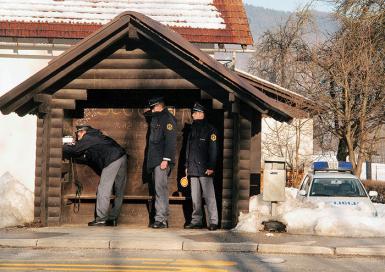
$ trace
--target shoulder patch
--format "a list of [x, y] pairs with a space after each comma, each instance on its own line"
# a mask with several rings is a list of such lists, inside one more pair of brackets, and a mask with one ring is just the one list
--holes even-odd
[[210, 138], [212, 141], [216, 141], [217, 137], [216, 134], [212, 133], [214, 134], [211, 134]]
[[171, 130], [169, 131], [173, 130], [173, 125], [171, 123], [167, 123], [167, 127], [166, 125], [167, 130]]

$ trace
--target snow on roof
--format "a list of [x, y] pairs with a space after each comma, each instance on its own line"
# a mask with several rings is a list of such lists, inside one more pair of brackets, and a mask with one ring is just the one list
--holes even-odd
[[174, 0], [170, 1], [160, 0], [111, 0], [107, 1], [89, 0], [30, 0], [0, 0], [0, 21], [7, 21], [29, 22], [68, 23], [106, 24], [117, 15], [125, 11], [134, 11], [142, 13], [160, 22], [169, 26], [217, 29], [224, 29], [226, 25], [219, 11], [213, 4], [213, 0]]
[[242, 0], [0, 0], [0, 36], [11, 37], [75, 38], [84, 38], [123, 12], [130, 11], [138, 12], [148, 16], [157, 21], [172, 28], [191, 42], [239, 44], [244, 45], [251, 45], [253, 42]]

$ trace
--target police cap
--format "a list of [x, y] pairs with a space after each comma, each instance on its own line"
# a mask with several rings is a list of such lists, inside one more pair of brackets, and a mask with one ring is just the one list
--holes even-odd
[[87, 130], [92, 129], [92, 127], [88, 125], [80, 125], [76, 126], [76, 131], [74, 132], [83, 131], [81, 130], [85, 131], [89, 131]]
[[204, 112], [207, 110], [203, 107], [205, 106], [203, 106], [197, 102], [196, 102], [193, 107], [192, 110], [192, 112]]
[[160, 103], [164, 103], [164, 98], [159, 96], [160, 97], [154, 97], [150, 99], [148, 103], [149, 103], [149, 107], [153, 107], [158, 104]]

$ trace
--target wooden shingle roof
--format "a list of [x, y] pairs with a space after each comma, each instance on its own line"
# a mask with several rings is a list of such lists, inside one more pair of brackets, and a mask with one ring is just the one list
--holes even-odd
[[244, 7], [241, 0], [118, 0], [99, 1], [91, 0], [27, 0], [0, 0], [0, 36], [13, 37], [74, 38], [84, 38], [92, 33], [121, 13], [127, 11], [134, 11], [144, 14], [176, 31], [191, 42], [236, 44], [249, 45], [253, 43]]
[[34, 100], [34, 96], [41, 93], [52, 94], [74, 79], [82, 69], [94, 60], [102, 55], [104, 50], [110, 47], [119, 40], [127, 40], [133, 32], [143, 37], [150, 42], [155, 43], [158, 47], [172, 55], [172, 57], [182, 62], [201, 76], [209, 80], [221, 88], [221, 92], [228, 97], [234, 97], [258, 111], [281, 121], [290, 121], [293, 116], [288, 112], [276, 101], [255, 88], [246, 81], [214, 59], [193, 45], [180, 35], [161, 24], [142, 14], [134, 12], [127, 12], [118, 16], [112, 21], [62, 54], [51, 61], [48, 66], [44, 68], [5, 94], [0, 99], [0, 110], [5, 114], [13, 112], [23, 115], [30, 113], [35, 113], [39, 105], [38, 101]]

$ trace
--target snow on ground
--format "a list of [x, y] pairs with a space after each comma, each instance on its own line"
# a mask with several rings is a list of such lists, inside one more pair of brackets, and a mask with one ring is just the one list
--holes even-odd
[[32, 222], [33, 218], [33, 193], [17, 180], [10, 174], [7, 172], [0, 177], [0, 228], [19, 225], [28, 222]]
[[262, 221], [277, 220], [287, 225], [287, 233], [298, 234], [306, 234], [330, 236], [351, 237], [385, 237], [385, 204], [375, 204], [378, 213], [378, 217], [371, 216], [369, 212], [362, 207], [335, 207], [323, 202], [315, 204], [308, 202], [303, 202], [296, 199], [298, 189], [292, 188], [286, 188], [286, 201], [277, 204], [277, 213], [276, 217], [271, 217], [270, 212], [270, 203], [263, 201], [262, 194], [251, 197], [249, 204], [249, 213], [241, 213], [238, 224], [232, 231], [249, 232], [260, 232], [263, 228]]

